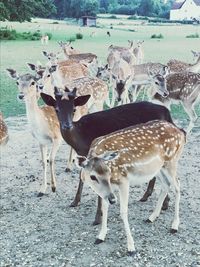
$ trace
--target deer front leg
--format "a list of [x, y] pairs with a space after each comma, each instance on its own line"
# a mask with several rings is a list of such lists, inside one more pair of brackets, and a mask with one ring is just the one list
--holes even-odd
[[109, 206], [108, 202], [103, 199], [102, 200], [102, 214], [103, 212], [102, 219], [102, 223], [100, 232], [96, 240], [95, 239], [95, 244], [99, 244], [103, 242], [105, 239], [107, 232], [107, 224], [108, 210], [108, 206]]
[[69, 158], [67, 164], [67, 168], [66, 166], [65, 172], [70, 172], [72, 168], [72, 165], [75, 151], [74, 151], [72, 147], [70, 147], [70, 153]]
[[153, 191], [156, 179], [155, 177], [151, 180], [150, 181], [148, 185], [147, 189], [143, 196], [140, 200], [142, 202], [146, 202], [148, 199], [150, 195], [151, 197], [151, 195]]
[[194, 104], [189, 103], [185, 103], [184, 101], [183, 106], [186, 112], [190, 119], [190, 121], [187, 129], [187, 133], [190, 133], [193, 127], [194, 127], [194, 123], [197, 119], [198, 117], [196, 113], [194, 108]]
[[78, 189], [74, 200], [73, 201], [70, 205], [70, 207], [74, 207], [78, 206], [79, 201], [80, 203], [82, 191], [83, 187], [83, 183], [81, 179], [81, 177], [80, 177]]
[[128, 254], [132, 256], [133, 255], [135, 254], [135, 247], [133, 238], [131, 232], [128, 220], [128, 206], [129, 190], [129, 186], [128, 182], [123, 182], [125, 183], [120, 184], [119, 190], [120, 196], [120, 214], [123, 221], [126, 233], [127, 239]]
[[94, 222], [93, 221], [93, 225], [97, 225], [101, 223], [102, 209], [102, 201], [101, 197], [98, 196], [98, 202], [97, 209]]
[[56, 190], [56, 183], [55, 172], [54, 167], [55, 157], [58, 150], [60, 146], [62, 141], [58, 139], [57, 139], [55, 140], [54, 140], [52, 149], [51, 151], [49, 163], [50, 163], [51, 180], [51, 187], [53, 192], [57, 191]]
[[38, 197], [40, 197], [44, 195], [46, 191], [47, 185], [47, 176], [46, 178], [47, 170], [47, 146], [45, 145], [40, 144], [41, 155], [42, 159], [43, 171], [43, 183], [40, 189], [40, 192], [38, 193]]

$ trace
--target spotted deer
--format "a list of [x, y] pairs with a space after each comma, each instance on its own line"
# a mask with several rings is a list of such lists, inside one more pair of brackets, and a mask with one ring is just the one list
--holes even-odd
[[153, 100], [159, 103], [162, 103], [170, 109], [171, 104], [175, 102], [175, 103], [180, 102], [182, 105], [190, 120], [187, 130], [188, 133], [193, 129], [195, 121], [198, 119], [197, 115], [195, 111], [195, 105], [200, 102], [200, 74], [189, 72], [183, 72], [179, 73], [170, 74], [166, 77], [166, 81], [167, 89], [169, 93], [167, 97], [164, 98], [157, 94], [153, 94]]
[[8, 130], [8, 129], [3, 117], [3, 115], [0, 111], [0, 146], [5, 145], [6, 145], [9, 139]]
[[63, 50], [64, 54], [68, 56], [70, 55], [79, 54], [80, 52], [81, 51], [77, 50], [71, 46], [71, 42], [69, 41], [70, 42], [65, 42], [62, 41], [58, 42], [58, 43]]
[[199, 54], [195, 63], [191, 64], [181, 61], [174, 59], [170, 60], [167, 64], [168, 68], [169, 66], [170, 73], [173, 73], [186, 71], [190, 72], [199, 73], [200, 71], [200, 54]]
[[19, 100], [25, 100], [27, 118], [30, 128], [31, 133], [35, 139], [39, 142], [41, 152], [43, 169], [43, 183], [40, 189], [38, 196], [40, 197], [45, 194], [47, 187], [47, 157], [48, 147], [52, 144], [49, 160], [51, 176], [51, 188], [54, 193], [56, 189], [56, 179], [54, 169], [54, 160], [57, 152], [60, 146], [62, 141], [62, 137], [60, 131], [59, 123], [54, 108], [47, 106], [39, 107], [37, 102], [39, 97], [39, 93], [37, 91], [36, 83], [36, 79], [32, 74], [27, 74], [19, 75], [15, 70], [11, 69], [7, 69], [8, 73], [12, 79], [16, 81], [18, 88], [19, 92], [18, 96]]
[[72, 60], [58, 61], [59, 57], [58, 54], [52, 53], [48, 53], [45, 51], [43, 51], [44, 56], [46, 56], [47, 57], [49, 62], [48, 61], [47, 67], [58, 66], [58, 68], [56, 68], [57, 72], [57, 75], [60, 76], [60, 79], [67, 77], [69, 79], [67, 80], [72, 80], [78, 78], [84, 77], [89, 75], [89, 71], [88, 67], [82, 64]]
[[153, 223], [160, 214], [162, 204], [171, 186], [175, 189], [175, 212], [171, 228], [171, 233], [178, 232], [179, 220], [180, 184], [176, 174], [177, 170], [178, 161], [181, 155], [186, 140], [184, 132], [176, 127], [172, 124], [165, 121], [153, 121], [129, 127], [98, 138], [92, 142], [87, 158], [82, 164], [83, 169], [81, 175], [82, 180], [90, 186], [102, 199], [102, 213], [103, 213], [101, 230], [94, 244], [99, 244], [105, 240], [107, 232], [108, 205], [116, 203], [116, 197], [113, 191], [117, 188], [119, 190], [120, 202], [120, 214], [124, 224], [127, 240], [128, 254], [131, 255], [135, 254], [135, 247], [128, 220], [128, 211], [129, 185], [135, 185], [144, 183], [150, 180], [156, 175], [161, 182], [161, 188], [156, 207], [147, 221]]
[[[172, 122], [171, 116], [167, 108], [161, 105], [157, 105], [149, 102], [141, 102], [128, 104], [116, 107], [106, 110], [94, 113], [88, 114], [82, 117], [77, 122], [73, 121], [73, 116], [74, 108], [81, 105], [86, 104], [89, 98], [89, 95], [76, 97], [76, 88], [72, 91], [63, 93], [62, 90], [55, 90], [55, 98], [47, 94], [41, 93], [42, 98], [46, 104], [55, 108], [60, 124], [61, 133], [66, 143], [68, 143], [76, 152], [80, 156], [87, 156], [92, 141], [96, 138], [113, 132], [129, 126], [157, 119], [165, 120], [171, 122]], [[77, 206], [80, 201], [83, 187], [83, 184], [80, 178], [78, 190], [74, 200], [70, 206]], [[99, 224], [101, 220], [101, 201], [99, 197], [98, 206], [95, 218], [94, 224]]]

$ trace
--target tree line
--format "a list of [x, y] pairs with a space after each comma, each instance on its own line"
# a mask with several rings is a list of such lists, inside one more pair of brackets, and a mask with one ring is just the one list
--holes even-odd
[[145, 16], [162, 17], [166, 18], [168, 17], [171, 6], [174, 1], [172, 0], [168, 0], [167, 3], [163, 0], [0, 0], [0, 20], [21, 21], [30, 21], [32, 17], [56, 18], [61, 19], [68, 17], [74, 18], [78, 18], [84, 15], [95, 16], [99, 13], [110, 13], [117, 14], [136, 15]]

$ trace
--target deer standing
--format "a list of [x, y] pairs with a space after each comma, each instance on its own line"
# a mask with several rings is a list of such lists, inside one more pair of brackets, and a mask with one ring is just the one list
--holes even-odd
[[0, 111], [0, 146], [5, 145], [6, 145], [9, 139], [8, 130], [8, 129], [3, 117], [3, 115]]
[[170, 60], [167, 64], [168, 68], [169, 66], [170, 73], [182, 72], [186, 72], [184, 71], [199, 73], [200, 71], [200, 54], [199, 54], [195, 63], [191, 64], [178, 60], [174, 59]]
[[185, 133], [170, 123], [161, 121], [153, 121], [129, 127], [102, 137], [97, 138], [92, 143], [86, 161], [82, 163], [83, 168], [81, 176], [83, 181], [87, 183], [102, 199], [102, 210], [103, 214], [101, 230], [94, 244], [99, 244], [105, 240], [107, 232], [108, 205], [116, 203], [116, 197], [114, 193], [116, 186], [119, 190], [120, 202], [120, 214], [123, 221], [126, 233], [128, 251], [129, 255], [135, 254], [135, 247], [128, 220], [128, 210], [129, 184], [141, 184], [146, 182], [156, 175], [161, 182], [161, 190], [159, 195], [157, 204], [153, 212], [149, 217], [148, 222], [154, 222], [160, 214], [162, 204], [171, 186], [175, 189], [175, 213], [171, 228], [171, 233], [178, 232], [179, 220], [180, 184], [176, 174], [177, 170], [178, 161], [182, 153], [185, 142]]
[[54, 171], [54, 159], [63, 139], [60, 132], [59, 123], [56, 114], [55, 110], [51, 107], [45, 106], [39, 107], [37, 102], [39, 97], [39, 93], [37, 91], [36, 83], [36, 79], [33, 75], [29, 74], [19, 75], [15, 70], [11, 69], [7, 69], [10, 77], [16, 81], [19, 91], [18, 98], [25, 101], [27, 118], [30, 128], [31, 133], [35, 139], [39, 142], [41, 152], [43, 169], [43, 183], [41, 187], [38, 195], [39, 197], [45, 194], [47, 186], [47, 158], [48, 146], [52, 144], [49, 160], [51, 175], [51, 188], [54, 193], [56, 189], [56, 179]]
[[178, 103], [176, 102], [181, 103], [190, 120], [187, 130], [188, 134], [191, 131], [194, 126], [194, 124], [198, 117], [195, 111], [195, 104], [199, 103], [200, 99], [200, 74], [189, 72], [183, 72], [179, 73], [169, 74], [166, 78], [167, 89], [169, 93], [165, 98], [161, 97], [160, 95], [156, 94], [153, 95], [153, 100], [159, 103], [162, 103], [170, 109], [170, 107], [173, 102]]
[[[137, 64], [142, 64], [144, 60], [144, 52], [142, 46], [142, 44], [145, 42], [143, 41], [137, 41], [136, 45], [137, 46], [133, 48], [133, 54], [135, 55], [136, 59], [136, 64], [139, 65]], [[129, 41], [130, 43], [131, 45], [131, 41]]]
[[[161, 105], [156, 105], [149, 102], [143, 102], [127, 104], [106, 110], [86, 115], [82, 117], [78, 121], [74, 122], [73, 117], [74, 108], [78, 106], [83, 105], [89, 100], [89, 96], [76, 96], [76, 88], [71, 92], [67, 92], [59, 91], [56, 87], [55, 95], [55, 99], [49, 95], [41, 93], [42, 98], [46, 104], [55, 107], [60, 124], [61, 133], [66, 143], [68, 143], [76, 152], [79, 156], [87, 156], [92, 141], [96, 138], [124, 128], [133, 125], [157, 119], [165, 120], [171, 122], [172, 120], [168, 109]], [[71, 206], [77, 206], [80, 201], [83, 184], [80, 178], [79, 187], [76, 196]], [[101, 202], [99, 198], [97, 211], [94, 224], [100, 223], [101, 219]]]

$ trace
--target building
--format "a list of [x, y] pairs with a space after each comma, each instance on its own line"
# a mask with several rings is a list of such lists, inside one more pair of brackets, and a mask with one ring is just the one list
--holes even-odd
[[96, 26], [96, 17], [88, 16], [82, 16], [79, 20], [80, 27], [81, 26], [87, 26], [91, 27], [92, 26]]
[[170, 11], [170, 20], [200, 20], [200, 0], [188, 0], [182, 1], [178, 0], [180, 1], [175, 1]]

